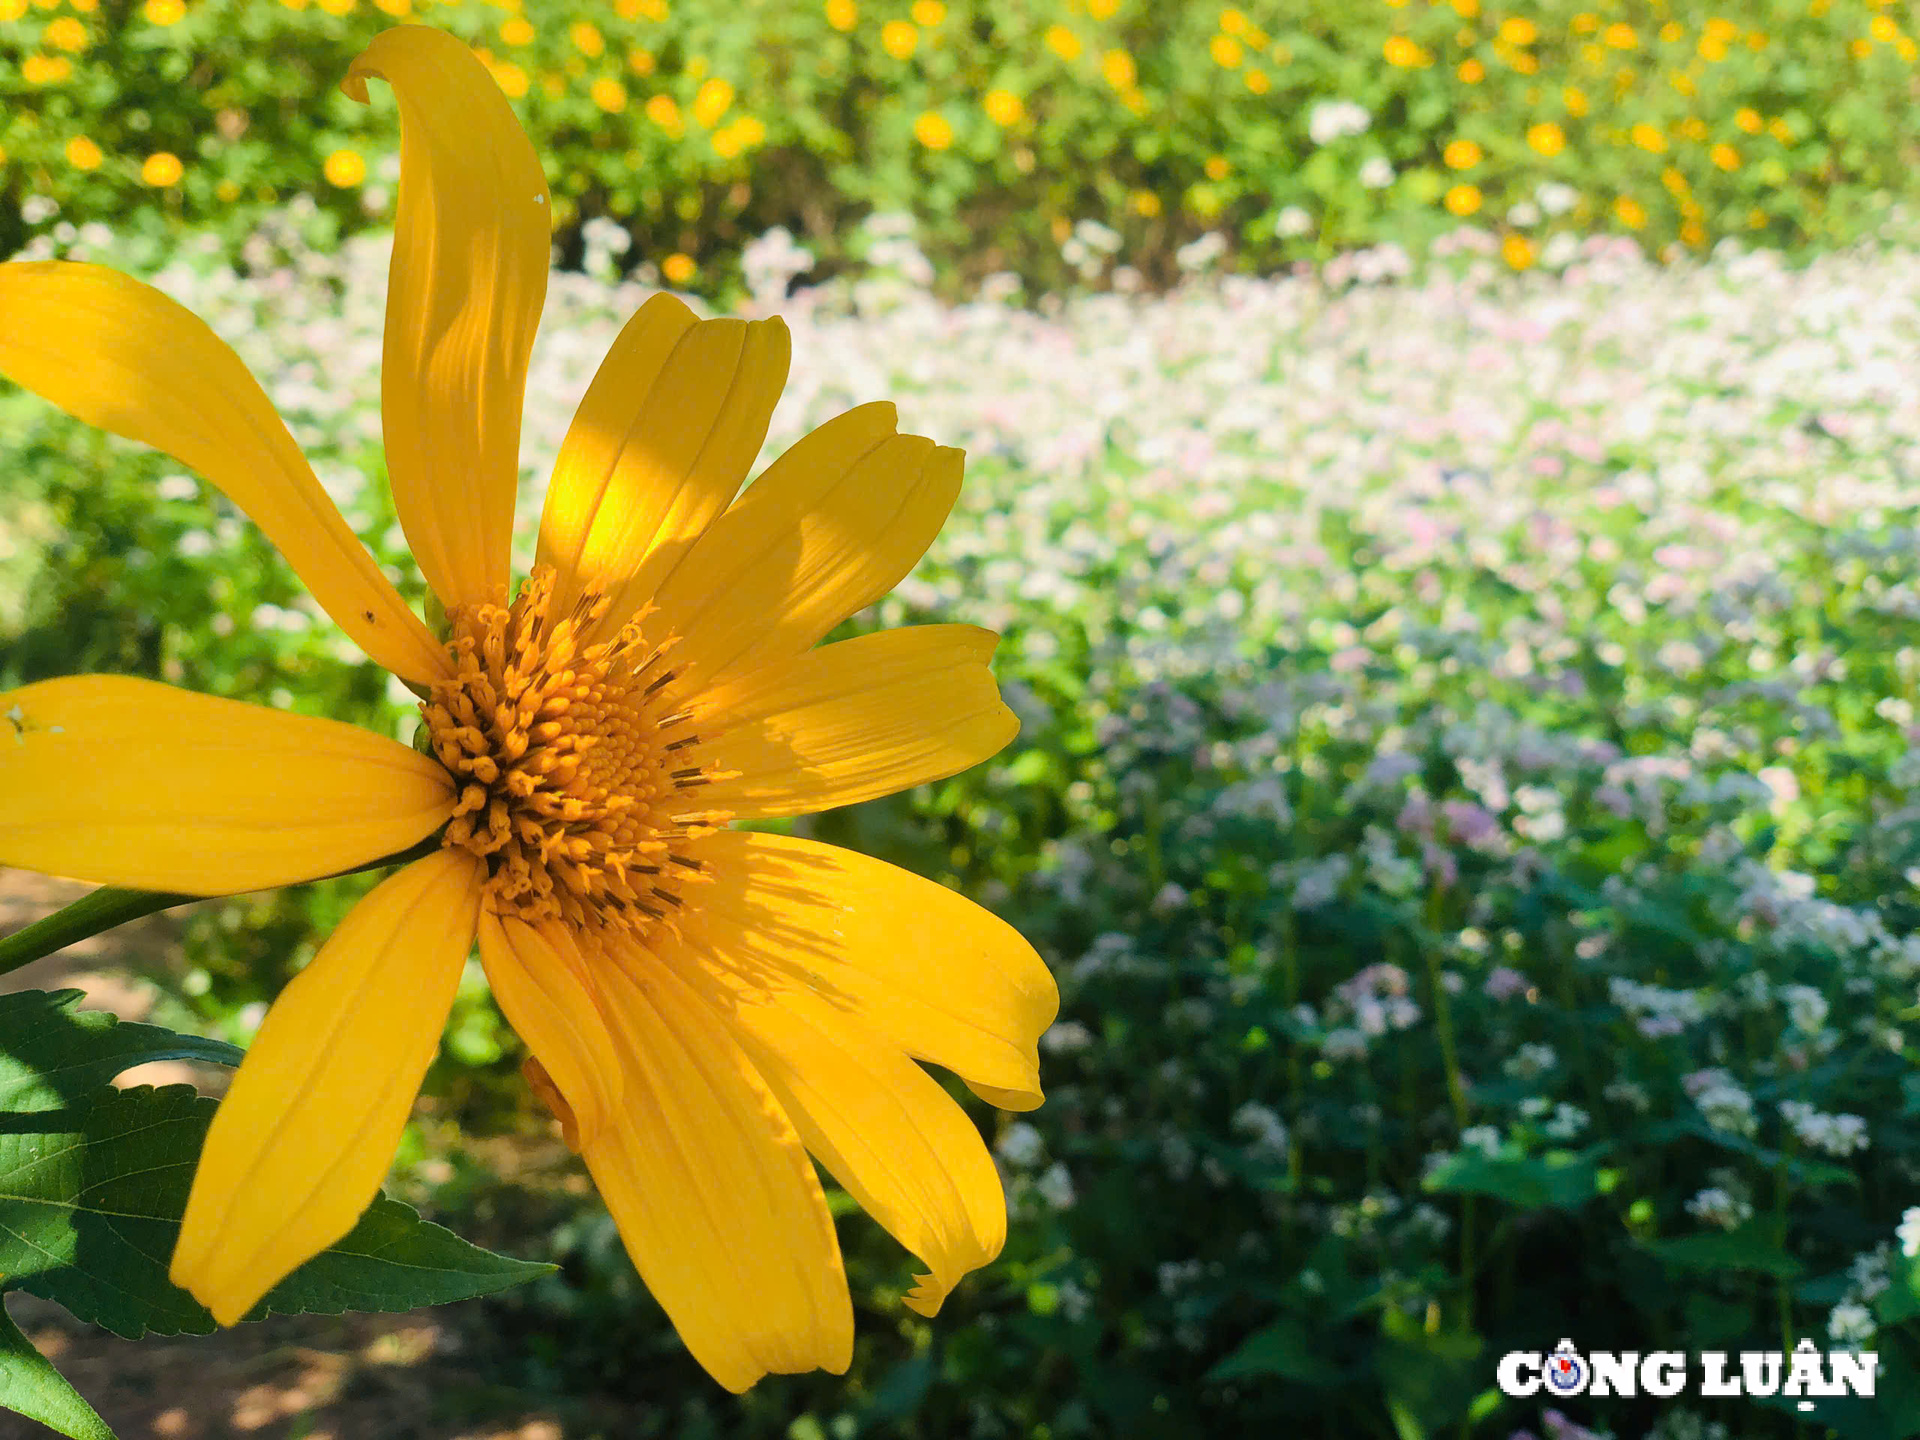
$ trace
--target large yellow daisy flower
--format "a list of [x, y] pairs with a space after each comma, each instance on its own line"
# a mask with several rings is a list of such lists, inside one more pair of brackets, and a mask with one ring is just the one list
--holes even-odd
[[381, 34], [348, 70], [346, 92], [364, 101], [368, 75], [392, 85], [403, 117], [401, 183], [384, 344], [382, 420], [395, 505], [415, 557], [452, 623], [444, 645], [414, 616], [326, 496], [257, 382], [206, 325], [152, 288], [110, 270], [72, 263], [0, 264], [0, 372], [91, 424], [155, 446], [196, 470], [253, 517], [364, 652], [420, 691], [431, 755], [350, 726], [109, 675], [47, 680], [0, 697], [0, 863], [124, 887], [214, 895], [298, 882], [392, 855], [439, 831], [442, 845], [373, 889], [273, 1005], [211, 1126], [170, 1274], [229, 1325], [292, 1269], [346, 1233], [379, 1190], [475, 939], [497, 1003], [533, 1053], [526, 1072], [586, 1161], [640, 1273], [697, 1359], [730, 1390], [766, 1374], [848, 1367], [852, 1311], [834, 1229], [808, 1151], [929, 1269], [907, 1301], [925, 1315], [1004, 1243], [1005, 1197], [979, 1132], [918, 1060], [944, 1067], [1003, 1109], [1040, 1104], [1036, 1041], [1056, 1013], [1057, 990], [1037, 954], [1007, 925], [944, 887], [834, 846], [725, 828], [730, 820], [809, 813], [951, 775], [999, 751], [1017, 731], [986, 666], [996, 637], [967, 625], [918, 626], [817, 647], [834, 625], [886, 593], [925, 551], [957, 497], [962, 454], [896, 430], [890, 404], [859, 406], [798, 441], [735, 500], [787, 375], [789, 336], [781, 321], [699, 320], [670, 296], [650, 299], [615, 340], [562, 444], [542, 518], [536, 566], [508, 604], [509, 545], [526, 365], [547, 282], [549, 196], [533, 149], [478, 59], [445, 32], [408, 26]]

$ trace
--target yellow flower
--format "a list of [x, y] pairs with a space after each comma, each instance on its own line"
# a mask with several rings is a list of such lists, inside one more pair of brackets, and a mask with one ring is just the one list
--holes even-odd
[[1596, 33], [1600, 27], [1600, 21], [1597, 15], [1590, 12], [1582, 12], [1575, 15], [1570, 22], [1570, 28], [1573, 33], [1583, 35]]
[[1667, 148], [1667, 141], [1663, 133], [1656, 127], [1641, 121], [1632, 126], [1628, 136], [1635, 146], [1651, 153], [1664, 153]]
[[1465, 218], [1479, 211], [1483, 203], [1483, 195], [1477, 186], [1470, 184], [1456, 184], [1445, 193], [1443, 202], [1447, 210], [1458, 217]]
[[1631, 197], [1621, 196], [1615, 200], [1612, 209], [1615, 216], [1630, 229], [1638, 231], [1644, 227], [1648, 218], [1644, 207]]
[[1539, 122], [1530, 127], [1526, 136], [1529, 147], [1542, 156], [1550, 158], [1561, 153], [1565, 147], [1565, 136], [1561, 126], [1552, 122]]
[[104, 156], [97, 144], [86, 136], [76, 136], [69, 140], [64, 148], [64, 154], [69, 164], [82, 171], [93, 171], [103, 162]]
[[493, 76], [503, 93], [512, 98], [518, 99], [525, 95], [529, 87], [528, 77], [522, 68], [510, 62], [500, 62], [489, 67]]
[[588, 21], [576, 21], [570, 28], [569, 35], [574, 45], [581, 53], [589, 58], [597, 58], [603, 54], [605, 46], [604, 38], [598, 28]]
[[1221, 32], [1237, 38], [1244, 36], [1250, 28], [1250, 23], [1242, 12], [1235, 8], [1227, 7], [1220, 12], [1218, 27]]
[[1044, 39], [1047, 46], [1061, 59], [1070, 62], [1076, 60], [1082, 52], [1082, 43], [1075, 33], [1063, 25], [1057, 23], [1050, 26], [1045, 33]]
[[374, 0], [376, 7], [386, 14], [394, 18], [404, 19], [411, 14], [411, 0]]
[[1226, 35], [1215, 35], [1209, 43], [1209, 52], [1214, 62], [1223, 68], [1231, 69], [1236, 68], [1242, 63], [1244, 56], [1244, 48], [1238, 40]]
[[1670, 20], [1661, 26], [1659, 37], [1663, 42], [1671, 44], [1676, 43], [1685, 36], [1685, 28], [1676, 21]]
[[1483, 156], [1481, 148], [1474, 140], [1461, 138], [1450, 141], [1444, 148], [1442, 158], [1448, 168], [1456, 170], [1465, 170], [1479, 164]]
[[355, 7], [356, 0], [316, 0], [321, 9], [330, 15], [337, 17], [342, 17], [352, 12]]
[[1683, 118], [1676, 128], [1679, 135], [1685, 139], [1697, 142], [1706, 139], [1709, 132], [1705, 121], [1697, 115], [1690, 115]]
[[1537, 30], [1532, 21], [1518, 16], [1507, 18], [1501, 22], [1497, 33], [1499, 40], [1510, 46], [1529, 46], [1537, 37]]
[[677, 137], [682, 127], [682, 121], [677, 104], [670, 95], [656, 94], [649, 98], [644, 108], [649, 120]]
[[1102, 56], [1100, 66], [1103, 79], [1115, 90], [1125, 90], [1134, 85], [1137, 78], [1135, 62], [1127, 51], [1120, 49], [1108, 49]]
[[1740, 155], [1733, 145], [1724, 142], [1713, 144], [1708, 153], [1710, 161], [1717, 167], [1724, 171], [1731, 172], [1737, 170], [1740, 164]]
[[619, 81], [606, 77], [594, 79], [589, 88], [589, 96], [597, 107], [608, 114], [617, 114], [626, 110], [628, 103], [628, 95], [626, 89]]
[[516, 15], [504, 21], [500, 26], [498, 31], [502, 42], [510, 46], [522, 46], [532, 43], [537, 36], [533, 25], [522, 16]]
[[240, 186], [231, 179], [224, 179], [215, 186], [215, 196], [222, 204], [231, 204], [238, 200], [242, 192]]
[[1630, 25], [1622, 23], [1614, 23], [1606, 28], [1602, 35], [1602, 41], [1608, 47], [1623, 51], [1636, 49], [1639, 43], [1637, 34]]
[[940, 25], [946, 16], [947, 10], [942, 0], [915, 0], [910, 9], [911, 17], [916, 24], [922, 27], [931, 29]]
[[328, 182], [339, 188], [350, 188], [360, 185], [366, 177], [366, 168], [364, 160], [356, 151], [342, 148], [331, 152], [323, 162], [323, 173]]
[[1888, 15], [1881, 13], [1873, 16], [1868, 27], [1870, 37], [1882, 43], [1891, 44], [1900, 34], [1897, 23]]
[[1122, 92], [1119, 97], [1123, 106], [1136, 116], [1143, 116], [1148, 113], [1150, 106], [1143, 92], [1135, 87]]
[[1244, 82], [1248, 90], [1253, 94], [1260, 95], [1267, 94], [1271, 87], [1271, 81], [1263, 69], [1249, 67], [1245, 73]]
[[143, 18], [149, 23], [161, 27], [169, 27], [179, 22], [185, 16], [185, 6], [182, 0], [147, 0], [142, 9]]
[[26, 15], [28, 7], [27, 0], [0, 0], [0, 22], [8, 22], [17, 21]]
[[1470, 20], [1476, 18], [1480, 12], [1480, 0], [1450, 0], [1452, 7], [1461, 18]]
[[1224, 157], [1217, 154], [1207, 157], [1203, 165], [1204, 172], [1210, 180], [1217, 182], [1224, 181], [1232, 171], [1231, 163]]
[[1870, 58], [1873, 52], [1873, 42], [1863, 37], [1851, 40], [1848, 45], [1849, 52], [1854, 58], [1864, 60]]
[[1749, 107], [1741, 107], [1735, 111], [1734, 120], [1739, 129], [1749, 134], [1759, 134], [1764, 127], [1764, 121], [1757, 111]]
[[1910, 65], [1915, 63], [1916, 59], [1920, 59], [1920, 45], [1907, 35], [1902, 35], [1894, 41], [1894, 49], [1902, 61]]
[[759, 145], [765, 141], [767, 133], [765, 123], [755, 116], [746, 115], [737, 118], [731, 126], [743, 146], [749, 148]]
[[1423, 68], [1432, 65], [1432, 57], [1426, 50], [1408, 37], [1396, 34], [1389, 37], [1383, 44], [1383, 54], [1388, 63], [1398, 68]]
[[1163, 205], [1160, 196], [1153, 191], [1141, 189], [1133, 191], [1129, 198], [1129, 207], [1137, 214], [1145, 218], [1154, 218], [1162, 213]]
[[62, 83], [72, 75], [72, 64], [66, 57], [33, 54], [26, 57], [21, 66], [22, 76], [29, 84], [42, 85]]
[[1767, 123], [1767, 131], [1772, 138], [1784, 145], [1790, 145], [1794, 143], [1795, 137], [1792, 129], [1783, 117], [1776, 117]]
[[998, 88], [987, 91], [982, 100], [983, 108], [996, 125], [1010, 127], [1018, 123], [1024, 116], [1024, 106], [1020, 96], [1008, 90]]
[[858, 12], [855, 0], [825, 0], [824, 10], [828, 23], [834, 29], [844, 33], [853, 30], [857, 22]]
[[1040, 958], [1010, 927], [948, 888], [860, 854], [805, 839], [729, 828], [732, 822], [813, 813], [950, 776], [997, 753], [1018, 731], [986, 665], [997, 637], [967, 624], [926, 625], [815, 644], [905, 576], [941, 528], [961, 485], [962, 453], [897, 431], [893, 405], [868, 403], [824, 424], [765, 469], [735, 504], [788, 374], [790, 340], [780, 320], [700, 319], [671, 294], [651, 298], [617, 337], [561, 446], [544, 505], [536, 563], [511, 600], [510, 549], [527, 363], [547, 284], [550, 201], [537, 157], [478, 59], [453, 35], [424, 25], [380, 34], [347, 75], [356, 100], [372, 75], [394, 86], [405, 131], [382, 371], [383, 428], [394, 509], [452, 636], [429, 632], [345, 523], [243, 361], [198, 318], [141, 281], [95, 266], [53, 261], [0, 264], [0, 373], [78, 417], [167, 452], [252, 516], [351, 640], [421, 693], [425, 752], [346, 724], [107, 674], [38, 681], [0, 698], [16, 729], [0, 753], [0, 864], [124, 887], [221, 895], [292, 884], [432, 845], [364, 897], [271, 1008], [208, 1130], [168, 1274], [229, 1326], [276, 1282], [350, 1229], [379, 1191], [476, 941], [495, 1001], [532, 1052], [524, 1071], [593, 1177], [641, 1277], [702, 1367], [736, 1393], [770, 1371], [847, 1370], [854, 1324], [834, 1223], [807, 1150], [927, 1267], [904, 1303], [924, 1316], [1003, 1246], [1007, 1206], [979, 1131], [919, 1061], [956, 1074], [990, 1104], [1027, 1110], [1041, 1103], [1037, 1041], [1055, 1017], [1058, 993]]
[[954, 136], [952, 127], [945, 117], [934, 111], [922, 111], [913, 122], [913, 134], [920, 144], [931, 150], [944, 151], [951, 146]]
[[1582, 117], [1589, 113], [1590, 105], [1588, 98], [1584, 92], [1576, 87], [1568, 86], [1563, 89], [1562, 94], [1563, 102], [1570, 114], [1576, 117]]
[[183, 175], [183, 165], [177, 156], [168, 152], [155, 152], [143, 162], [141, 173], [143, 182], [152, 187], [165, 188], [176, 185]]
[[918, 30], [913, 24], [898, 20], [887, 21], [881, 31], [881, 47], [895, 59], [903, 61], [911, 57], [917, 46]]
[[85, 50], [90, 42], [85, 25], [80, 21], [70, 16], [62, 16], [48, 23], [42, 33], [42, 43], [50, 48], [75, 53]]
[[1477, 84], [1484, 80], [1486, 73], [1484, 64], [1477, 58], [1469, 58], [1459, 65], [1456, 72], [1458, 79], [1467, 84]]
[[1516, 271], [1522, 271], [1532, 267], [1535, 259], [1534, 248], [1527, 238], [1517, 233], [1508, 233], [1502, 241], [1501, 248], [1502, 258], [1509, 267]]
[[656, 67], [656, 60], [651, 52], [641, 47], [630, 48], [627, 59], [629, 68], [636, 75], [644, 76], [651, 75]]
[[1663, 169], [1660, 178], [1666, 189], [1677, 198], [1686, 197], [1690, 191], [1690, 186], [1684, 174], [1675, 167], [1669, 166]]
[[702, 82], [697, 91], [691, 108], [694, 120], [703, 128], [712, 129], [731, 106], [735, 95], [734, 86], [722, 77], [713, 77]]

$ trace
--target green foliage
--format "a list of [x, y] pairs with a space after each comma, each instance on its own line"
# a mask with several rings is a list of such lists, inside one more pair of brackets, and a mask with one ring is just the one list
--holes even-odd
[[0, 1404], [73, 1440], [115, 1440], [111, 1431], [87, 1403], [33, 1345], [0, 1305]]
[[[1917, 52], [1896, 11], [1864, 0], [1731, 0], [1723, 6], [1631, 0], [1350, 4], [1251, 0], [1238, 8], [1123, 0], [1063, 0], [1033, 8], [984, 0], [781, 0], [744, 7], [627, 0], [612, 6], [436, 4], [421, 17], [473, 43], [515, 104], [548, 168], [563, 251], [579, 262], [583, 220], [609, 216], [640, 241], [628, 263], [663, 264], [669, 281], [717, 292], [736, 286], [743, 242], [783, 224], [811, 245], [828, 275], [852, 262], [854, 223], [871, 212], [912, 212], [949, 291], [1003, 269], [1042, 289], [1102, 278], [1114, 261], [1104, 242], [1063, 250], [1077, 221], [1101, 221], [1126, 261], [1160, 282], [1175, 278], [1177, 247], [1208, 231], [1224, 234], [1245, 268], [1262, 269], [1387, 240], [1418, 249], [1465, 217], [1508, 229], [1508, 262], [1525, 267], [1551, 232], [1620, 229], [1649, 245], [1703, 248], [1732, 233], [1795, 249], [1846, 241], [1872, 225], [1890, 198], [1911, 198], [1920, 121], [1908, 101]], [[56, 201], [62, 224], [101, 219], [158, 238], [183, 225], [209, 227], [236, 254], [266, 211], [305, 191], [321, 200], [314, 241], [391, 221], [395, 112], [384, 86], [364, 108], [336, 90], [352, 55], [411, 6], [159, 0], [52, 18], [25, 0], [0, 2], [0, 254], [54, 223], [26, 198]], [[1325, 102], [1359, 105], [1367, 128], [1326, 127]]]

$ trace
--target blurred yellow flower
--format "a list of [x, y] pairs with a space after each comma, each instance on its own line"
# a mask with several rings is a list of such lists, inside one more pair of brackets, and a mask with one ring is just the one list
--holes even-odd
[[529, 44], [537, 37], [533, 25], [522, 16], [515, 15], [507, 19], [500, 25], [498, 33], [503, 43], [512, 46], [519, 46]]
[[1110, 19], [1117, 13], [1119, 7], [1118, 0], [1087, 0], [1087, 7], [1088, 13], [1093, 19], [1102, 21]]
[[1077, 59], [1082, 52], [1082, 43], [1075, 33], [1063, 25], [1057, 23], [1050, 26], [1045, 33], [1044, 39], [1047, 46], [1061, 59], [1070, 62]]
[[564, 79], [558, 73], [546, 72], [539, 75], [539, 83], [544, 94], [553, 99], [559, 99], [566, 93], [567, 87]]
[[656, 67], [656, 60], [651, 52], [641, 47], [630, 48], [627, 59], [629, 68], [635, 75], [646, 76], [652, 74]]
[[1483, 157], [1481, 148], [1474, 140], [1461, 138], [1450, 141], [1443, 150], [1443, 161], [1449, 169], [1462, 170], [1471, 168], [1479, 163]]
[[905, 61], [912, 56], [917, 46], [919, 31], [912, 23], [892, 19], [884, 24], [881, 31], [881, 46], [893, 59]]
[[1738, 169], [1740, 162], [1739, 152], [1730, 144], [1723, 141], [1712, 146], [1708, 152], [1710, 161], [1721, 170], [1731, 172]]
[[1123, 106], [1136, 116], [1144, 116], [1150, 108], [1149, 104], [1143, 92], [1135, 87], [1122, 92], [1119, 97]]
[[1624, 51], [1637, 49], [1639, 44], [1637, 33], [1630, 25], [1617, 22], [1606, 27], [1601, 37], [1604, 44], [1611, 48]]
[[1209, 52], [1215, 63], [1224, 68], [1231, 69], [1236, 68], [1241, 64], [1244, 57], [1244, 49], [1239, 41], [1229, 36], [1216, 34], [1209, 43]]
[[732, 159], [739, 155], [745, 147], [734, 123], [729, 123], [713, 133], [709, 141], [715, 153], [724, 159]]
[[411, 0], [374, 0], [376, 7], [389, 16], [398, 19], [406, 19], [411, 13]]
[[321, 9], [330, 15], [337, 17], [342, 17], [352, 12], [355, 7], [356, 0], [316, 0]]
[[1683, 118], [1675, 129], [1683, 139], [1696, 142], [1705, 140], [1709, 132], [1705, 121], [1697, 115], [1690, 115]]
[[1146, 218], [1154, 218], [1162, 213], [1162, 202], [1157, 193], [1142, 189], [1133, 191], [1129, 198], [1129, 204], [1134, 213]]
[[1570, 114], [1576, 117], [1583, 117], [1589, 113], [1590, 103], [1585, 93], [1577, 87], [1568, 86], [1563, 89], [1562, 94], [1563, 103]]
[[25, 15], [28, 9], [27, 0], [0, 0], [0, 22], [6, 22], [17, 21]]
[[183, 176], [183, 166], [178, 157], [168, 152], [155, 152], [143, 162], [141, 173], [143, 182], [152, 187], [163, 188], [174, 186]]
[[521, 98], [527, 93], [529, 82], [525, 71], [519, 66], [510, 62], [500, 62], [489, 67], [496, 82], [504, 94], [513, 99]]
[[1684, 174], [1675, 167], [1667, 166], [1661, 173], [1661, 180], [1666, 189], [1677, 198], [1683, 199], [1690, 194], [1690, 185]]
[[1502, 240], [1501, 251], [1503, 260], [1514, 271], [1524, 271], [1534, 264], [1534, 248], [1527, 238], [1517, 233], [1510, 233]]
[[1257, 95], [1267, 94], [1271, 87], [1271, 82], [1265, 71], [1258, 68], [1249, 67], [1245, 72], [1244, 79], [1247, 89]]
[[1102, 76], [1111, 87], [1117, 90], [1124, 90], [1135, 84], [1137, 77], [1135, 62], [1127, 51], [1120, 49], [1110, 49], [1103, 54], [1100, 65]]
[[1204, 163], [1203, 168], [1208, 178], [1216, 182], [1224, 181], [1232, 171], [1231, 163], [1223, 156], [1217, 154], [1208, 157]]
[[1664, 153], [1668, 147], [1665, 135], [1656, 127], [1645, 122], [1640, 122], [1631, 127], [1629, 138], [1634, 145], [1650, 153]]
[[1688, 219], [1681, 226], [1679, 231], [1680, 239], [1690, 247], [1699, 248], [1705, 245], [1708, 237], [1704, 225], [1697, 219]]
[[1756, 207], [1750, 211], [1747, 220], [1748, 228], [1757, 230], [1765, 228], [1769, 222], [1766, 213], [1761, 209]]
[[1432, 64], [1432, 56], [1422, 47], [1406, 36], [1397, 34], [1388, 37], [1383, 46], [1383, 54], [1388, 63], [1398, 68], [1424, 68]]
[[1767, 123], [1768, 133], [1777, 141], [1784, 145], [1791, 145], [1794, 141], [1795, 137], [1792, 129], [1783, 118], [1777, 117]]
[[1582, 12], [1575, 15], [1570, 22], [1570, 28], [1573, 33], [1583, 35], [1595, 33], [1600, 27], [1600, 22], [1598, 16], [1590, 12]]
[[1764, 121], [1760, 114], [1750, 107], [1741, 107], [1735, 111], [1734, 122], [1741, 130], [1749, 134], [1759, 134], [1764, 127]]
[[1209, 185], [1203, 183], [1190, 186], [1185, 197], [1186, 208], [1194, 214], [1204, 219], [1214, 219], [1224, 210], [1224, 201], [1218, 192]]
[[1565, 136], [1561, 126], [1552, 122], [1540, 122], [1531, 126], [1527, 133], [1527, 142], [1532, 149], [1542, 156], [1551, 158], [1561, 153], [1565, 147]]
[[366, 167], [363, 157], [354, 150], [342, 148], [334, 150], [326, 158], [323, 164], [323, 174], [329, 183], [339, 188], [350, 188], [360, 185], [366, 177]]
[[628, 104], [628, 95], [624, 86], [618, 81], [608, 77], [601, 77], [594, 80], [589, 88], [589, 96], [597, 107], [610, 115], [625, 112]]
[[1769, 38], [1764, 32], [1748, 32], [1746, 39], [1746, 44], [1751, 51], [1757, 52], [1765, 49], [1769, 42]]
[[644, 108], [647, 118], [675, 138], [679, 138], [682, 128], [682, 119], [676, 102], [670, 95], [656, 94], [649, 98]]
[[1479, 211], [1483, 203], [1483, 195], [1477, 186], [1470, 184], [1457, 184], [1445, 192], [1444, 201], [1445, 208], [1457, 217], [1465, 218]]
[[42, 43], [51, 48], [76, 53], [88, 48], [89, 39], [85, 24], [70, 16], [62, 16], [48, 23], [42, 33]]
[[697, 273], [698, 268], [692, 257], [680, 252], [674, 252], [663, 260], [661, 266], [662, 275], [670, 284], [682, 286], [690, 282]]
[[1480, 5], [1479, 0], [1450, 0], [1452, 7], [1461, 18], [1466, 19], [1476, 18], [1480, 12]]
[[1905, 35], [1901, 35], [1894, 43], [1894, 48], [1896, 52], [1903, 61], [1911, 65], [1920, 57], [1920, 44], [1916, 44], [1915, 40]]
[[1009, 127], [1018, 123], [1024, 117], [1024, 106], [1020, 96], [1006, 89], [997, 88], [988, 91], [982, 98], [982, 107], [994, 122], [1003, 127]]
[[143, 17], [148, 23], [161, 27], [167, 27], [178, 23], [185, 16], [185, 6], [182, 0], [146, 0], [142, 10]]
[[241, 195], [241, 187], [231, 179], [224, 179], [217, 184], [215, 191], [215, 196], [222, 204], [233, 204]]
[[1535, 74], [1539, 67], [1539, 60], [1529, 51], [1495, 44], [1496, 56], [1511, 68], [1523, 74]]
[[85, 136], [76, 136], [68, 141], [64, 150], [65, 156], [69, 164], [83, 171], [92, 171], [102, 163], [104, 156], [97, 144]]
[[851, 31], [857, 23], [858, 11], [854, 0], [825, 0], [824, 10], [827, 21], [832, 28], [843, 33]]
[[1523, 46], [1532, 44], [1537, 37], [1537, 29], [1533, 22], [1523, 17], [1513, 16], [1502, 20], [1497, 33], [1499, 40], [1511, 46]]
[[667, 0], [616, 0], [616, 13], [624, 19], [644, 18], [657, 23], [666, 21], [669, 13]]
[[756, 116], [747, 115], [739, 117], [733, 122], [731, 127], [739, 137], [743, 145], [749, 147], [757, 146], [765, 141], [767, 133], [765, 123]]
[[941, 24], [946, 16], [946, 7], [942, 0], [916, 0], [909, 11], [915, 23], [925, 28], [934, 28]]
[[1228, 7], [1220, 12], [1218, 27], [1221, 32], [1237, 38], [1243, 36], [1251, 26], [1243, 13], [1236, 8]]
[[1739, 25], [1723, 17], [1716, 16], [1709, 19], [1703, 28], [1703, 35], [1721, 42], [1729, 42], [1738, 37], [1740, 33]]
[[1647, 221], [1647, 213], [1642, 205], [1631, 197], [1621, 196], [1613, 202], [1612, 213], [1627, 227], [1636, 231], [1643, 229]]
[[712, 129], [731, 106], [735, 96], [734, 86], [724, 78], [714, 77], [704, 81], [697, 91], [691, 108], [694, 120], [703, 128]]
[[1900, 34], [1898, 26], [1891, 16], [1882, 13], [1872, 16], [1868, 29], [1872, 38], [1882, 43], [1891, 44]]
[[1484, 80], [1486, 73], [1484, 64], [1477, 58], [1470, 58], [1460, 64], [1456, 72], [1458, 79], [1467, 84], [1477, 84]]
[[1869, 58], [1873, 52], [1873, 42], [1866, 38], [1856, 38], [1849, 42], [1848, 48], [1850, 53], [1854, 58], [1863, 60]]
[[604, 38], [598, 28], [590, 22], [582, 20], [576, 22], [570, 27], [569, 34], [574, 45], [580, 52], [590, 58], [597, 58], [603, 54], [605, 46]]
[[34, 54], [26, 57], [21, 68], [23, 78], [30, 84], [38, 85], [55, 84], [65, 81], [72, 73], [72, 63], [64, 56], [49, 56]]
[[1676, 43], [1685, 36], [1685, 28], [1676, 21], [1669, 20], [1660, 28], [1659, 37], [1665, 43]]
[[944, 151], [951, 146], [954, 136], [952, 125], [936, 111], [922, 111], [913, 122], [913, 134], [920, 144], [931, 150]]

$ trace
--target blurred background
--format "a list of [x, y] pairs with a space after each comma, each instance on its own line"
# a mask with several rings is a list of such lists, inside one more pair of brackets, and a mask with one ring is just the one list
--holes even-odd
[[[1920, 230], [1913, 219], [1920, 57], [1907, 7], [1838, 0], [1722, 4], [1253, 0], [1238, 9], [1162, 0], [782, 0], [420, 5], [416, 0], [0, 0], [0, 255], [92, 259], [151, 278], [241, 351], [356, 529], [417, 603], [379, 453], [378, 364], [399, 139], [389, 92], [354, 105], [337, 82], [373, 33], [410, 18], [471, 42], [533, 135], [555, 196], [555, 276], [527, 391], [520, 565], [557, 443], [620, 323], [663, 285], [712, 310], [788, 317], [795, 361], [766, 455], [853, 403], [894, 398], [904, 427], [968, 450], [968, 482], [952, 522], [909, 581], [846, 629], [965, 620], [1005, 636], [995, 666], [1023, 733], [997, 760], [945, 783], [792, 825], [946, 880], [1017, 924], [1056, 969], [1064, 1007], [1041, 1049], [1049, 1103], [1018, 1119], [968, 1102], [996, 1150], [1014, 1219], [1005, 1254], [927, 1322], [902, 1306], [913, 1263], [831, 1186], [857, 1312], [852, 1372], [768, 1380], [736, 1400], [694, 1366], [639, 1283], [580, 1167], [516, 1074], [520, 1053], [472, 967], [388, 1188], [474, 1241], [561, 1267], [519, 1291], [413, 1316], [276, 1320], [206, 1339], [127, 1344], [15, 1295], [14, 1314], [123, 1436], [430, 1439], [1273, 1436], [1696, 1440], [1920, 1434], [1919, 739], [1912, 692], [1920, 667]], [[259, 534], [196, 477], [0, 385], [0, 687], [88, 669], [139, 675], [412, 736], [412, 700], [333, 631]], [[8, 976], [9, 985], [84, 984], [99, 1006], [246, 1044], [270, 1000], [377, 875], [187, 906]], [[1500, 1355], [1566, 1339], [1585, 1349], [1876, 1349], [1876, 1399], [1508, 1399], [1493, 1384]], [[84, 887], [0, 871], [0, 931], [56, 908]]]

